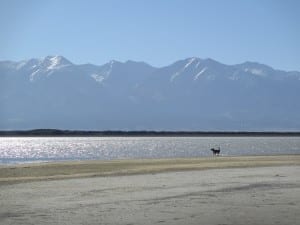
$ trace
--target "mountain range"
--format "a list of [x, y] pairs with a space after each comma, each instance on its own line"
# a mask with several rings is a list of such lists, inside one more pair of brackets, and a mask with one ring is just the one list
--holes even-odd
[[48, 56], [41, 59], [24, 60], [19, 62], [7, 61], [0, 61], [0, 130], [49, 128], [64, 129], [93, 130], [144, 130], [235, 131], [300, 131], [300, 72], [294, 71], [285, 71], [274, 69], [267, 65], [251, 62], [233, 65], [226, 65], [211, 59], [204, 59], [193, 57], [177, 61], [169, 65], [157, 68], [143, 62], [130, 61], [122, 62], [112, 60], [104, 65], [82, 64], [74, 64], [62, 56]]

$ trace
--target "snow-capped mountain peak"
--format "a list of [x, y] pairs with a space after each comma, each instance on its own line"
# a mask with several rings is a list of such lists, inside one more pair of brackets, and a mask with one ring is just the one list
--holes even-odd
[[67, 67], [74, 65], [68, 60], [62, 56], [46, 56], [45, 58], [41, 59], [33, 59], [34, 61], [30, 63], [33, 64], [29, 69], [31, 70], [30, 79], [32, 81], [36, 80], [39, 76], [47, 75], [47, 76], [51, 75], [54, 71]]
[[300, 73], [277, 70], [262, 64], [249, 62], [236, 65], [226, 65], [211, 59], [201, 59], [194, 57], [177, 61], [164, 67], [156, 68], [143, 62], [130, 61], [120, 62], [113, 60], [103, 65], [84, 64], [80, 65], [73, 64], [61, 56], [48, 56], [41, 59], [34, 59], [17, 62], [7, 61], [0, 62], [0, 129], [26, 129], [38, 127], [55, 127], [69, 129], [135, 129], [140, 126], [148, 129], [177, 130], [185, 129], [198, 130], [219, 130], [291, 129], [300, 129], [300, 104], [299, 99], [300, 91]]
[[59, 68], [72, 65], [72, 63], [65, 58], [61, 56], [46, 56], [42, 62], [42, 66], [43, 65], [47, 67], [47, 70], [59, 69]]
[[188, 58], [182, 61], [183, 62], [183, 66], [171, 76], [170, 81], [173, 82], [178, 76], [182, 74], [187, 70], [191, 68], [194, 70], [194, 69], [198, 67], [201, 61], [202, 60], [196, 57], [191, 57], [193, 58]]

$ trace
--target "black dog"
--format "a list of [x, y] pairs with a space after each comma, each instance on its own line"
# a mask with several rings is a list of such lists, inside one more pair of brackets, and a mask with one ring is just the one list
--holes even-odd
[[212, 151], [214, 156], [218, 156], [220, 153], [220, 147], [216, 148], [215, 150], [215, 148], [211, 148], [211, 152]]

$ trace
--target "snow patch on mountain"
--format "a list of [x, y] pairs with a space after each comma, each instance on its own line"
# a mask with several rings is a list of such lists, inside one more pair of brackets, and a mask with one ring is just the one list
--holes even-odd
[[24, 60], [20, 62], [18, 62], [16, 66], [16, 70], [20, 70], [19, 71], [24, 69], [27, 70], [31, 70], [37, 67], [41, 62], [41, 60], [39, 59], [31, 59], [29, 60]]
[[101, 83], [102, 83], [105, 78], [104, 76], [97, 74], [93, 74], [90, 76], [94, 79], [95, 79], [96, 82]]
[[173, 82], [175, 78], [184, 72], [197, 58], [194, 57], [188, 60], [188, 61], [182, 69], [172, 75], [170, 81]]
[[195, 58], [191, 58], [188, 63], [184, 66], [184, 70], [185, 69], [190, 65], [197, 59]]
[[240, 79], [239, 74], [239, 70], [236, 70], [233, 74], [228, 77], [229, 80], [235, 81]]
[[35, 80], [35, 76], [40, 72], [40, 69], [37, 69], [37, 70], [30, 74], [30, 81], [33, 82]]
[[195, 75], [194, 80], [197, 80], [201, 74], [203, 74], [207, 69], [207, 67], [204, 67], [200, 72]]
[[265, 72], [259, 69], [251, 68], [245, 68], [244, 71], [247, 72], [251, 73], [251, 74], [259, 76], [266, 76], [266, 74], [264, 73]]
[[47, 76], [51, 75], [53, 72], [72, 65], [72, 63], [68, 61], [68, 60], [61, 56], [48, 56], [43, 59], [34, 59], [27, 62], [26, 65], [29, 66], [29, 70], [31, 70], [30, 79], [30, 81], [34, 81], [35, 80], [40, 76], [46, 75]]
[[68, 63], [64, 63], [64, 61], [62, 57], [60, 56], [56, 56], [49, 58], [49, 60], [50, 64], [48, 65], [47, 70], [49, 70], [58, 69], [69, 65]]
[[91, 74], [91, 76], [96, 82], [101, 83], [111, 75], [113, 68], [113, 64], [114, 66], [115, 62], [116, 61], [112, 60], [107, 64], [106, 64], [103, 69], [99, 71], [99, 72]]
[[200, 64], [200, 62], [199, 60], [195, 66], [195, 68], [198, 68]]
[[27, 63], [27, 61], [21, 61], [21, 62], [17, 64], [16, 69], [19, 70], [23, 68]]

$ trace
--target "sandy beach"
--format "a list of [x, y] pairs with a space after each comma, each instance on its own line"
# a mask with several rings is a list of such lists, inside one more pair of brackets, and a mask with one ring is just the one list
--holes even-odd
[[244, 224], [298, 224], [300, 220], [299, 210], [300, 206], [300, 156], [296, 155], [286, 156], [217, 157], [185, 159], [126, 160], [112, 161], [88, 161], [13, 165], [0, 167], [0, 224], [89, 224], [213, 224], [217, 225]]

